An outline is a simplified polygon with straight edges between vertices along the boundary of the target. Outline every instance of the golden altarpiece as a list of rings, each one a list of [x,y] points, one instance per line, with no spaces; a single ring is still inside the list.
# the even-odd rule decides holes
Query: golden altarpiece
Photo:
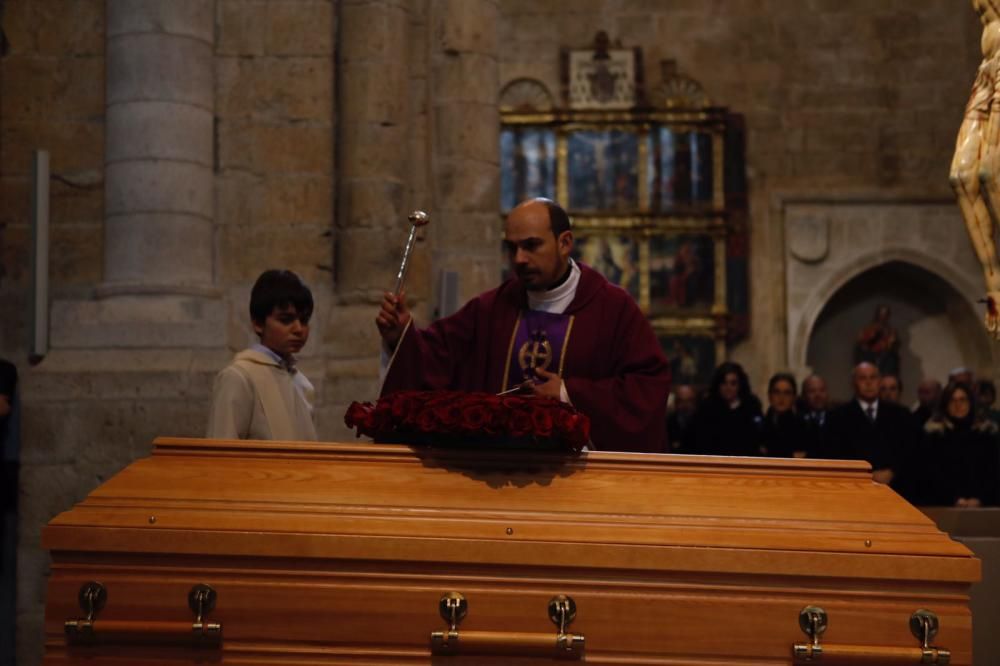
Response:
[[[671,363],[675,382],[705,384],[730,343],[745,335],[747,319],[746,214],[740,118],[711,103],[699,82],[679,72],[673,60],[662,63],[663,83],[648,94],[644,91],[640,50],[611,47],[602,32],[591,49],[562,51],[562,106],[539,80],[523,78],[509,82],[501,92],[501,212],[506,212],[524,198],[542,196],[555,199],[565,206],[574,220],[575,256],[630,292],[650,320]]]

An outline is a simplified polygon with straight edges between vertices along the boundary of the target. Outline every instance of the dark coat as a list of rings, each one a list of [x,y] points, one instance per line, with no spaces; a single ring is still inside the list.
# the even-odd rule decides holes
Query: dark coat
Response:
[[[1000,481],[1000,454],[997,441],[998,427],[991,421],[985,420],[970,424],[955,423],[946,419],[931,419],[925,426],[922,447],[924,451],[918,470],[917,494],[914,501],[921,505],[954,506],[959,498],[977,498],[985,506],[996,505],[998,500],[997,486]]]
[[[763,420],[759,443],[762,454],[772,457],[793,457],[794,452],[806,452],[808,448],[808,438],[805,424],[797,414],[792,411],[779,414],[769,409]]]
[[[831,413],[827,410],[800,412],[800,418],[802,422],[806,442],[805,449],[809,458],[829,458],[834,457],[835,447],[832,442],[829,425]]]
[[[712,455],[751,456],[760,455],[759,441],[762,418],[759,399],[751,396],[734,409],[715,396],[708,398],[699,406],[692,425],[694,446],[694,453]]]
[[[912,477],[907,463],[918,456],[919,431],[910,412],[900,405],[883,401],[878,402],[876,421],[872,424],[855,398],[830,412],[829,422],[830,443],[832,447],[830,458],[865,460],[872,465],[873,470],[891,469],[894,473],[893,486],[906,496],[909,492],[904,490]]]
[[[694,453],[693,430],[694,414],[684,417],[680,414],[676,412],[671,412],[667,418],[667,432],[668,448],[666,452],[671,453]]]

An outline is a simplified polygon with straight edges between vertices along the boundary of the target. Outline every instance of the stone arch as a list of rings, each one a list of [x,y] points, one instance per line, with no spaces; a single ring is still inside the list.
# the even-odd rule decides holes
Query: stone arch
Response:
[[[964,275],[948,263],[926,253],[906,247],[884,248],[857,256],[826,277],[812,292],[803,307],[798,322],[792,332],[790,363],[794,368],[806,368],[809,343],[821,314],[834,295],[852,280],[868,271],[895,261],[921,268],[937,277],[963,297],[965,303],[974,314],[979,312],[976,301],[984,290],[982,285],[973,283]]]

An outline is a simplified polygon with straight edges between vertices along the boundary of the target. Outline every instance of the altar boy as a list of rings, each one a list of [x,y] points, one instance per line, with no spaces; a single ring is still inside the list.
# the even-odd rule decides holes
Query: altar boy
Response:
[[[252,288],[249,310],[253,328],[259,339],[258,343],[238,353],[233,361],[217,375],[214,385],[207,437],[225,439],[292,440],[317,440],[312,418],[313,386],[296,365],[295,354],[301,350],[308,340],[310,320],[314,305],[311,292],[295,273],[285,270],[268,270],[261,274]]]

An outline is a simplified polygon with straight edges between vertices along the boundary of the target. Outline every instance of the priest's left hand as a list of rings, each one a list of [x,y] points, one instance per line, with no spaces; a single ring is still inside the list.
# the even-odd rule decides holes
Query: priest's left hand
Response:
[[[561,391],[562,381],[558,374],[550,372],[537,367],[533,369],[536,376],[542,383],[532,384],[530,386],[533,394],[539,396],[550,397],[560,401],[561,397]]]

